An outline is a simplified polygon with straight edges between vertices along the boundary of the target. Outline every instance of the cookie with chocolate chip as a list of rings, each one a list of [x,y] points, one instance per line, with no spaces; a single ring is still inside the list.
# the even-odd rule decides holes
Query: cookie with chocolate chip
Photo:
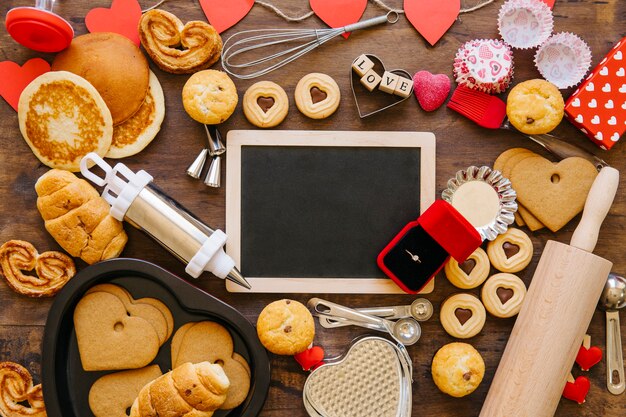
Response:
[[[471,344],[455,342],[445,345],[437,351],[433,359],[431,370],[433,380],[438,388],[443,392],[454,397],[463,397],[471,393],[479,386],[483,379],[485,371],[485,365],[481,355]]]
[[[270,352],[280,355],[294,355],[302,352],[308,348],[311,344],[315,335],[315,328],[313,318],[308,309],[302,304],[296,301],[287,299],[283,299],[274,302],[266,306],[258,317],[257,324],[257,333],[261,342]]]
[[[544,134],[549,132],[558,126],[562,119],[564,114],[564,100],[558,88],[553,84],[547,81],[540,79],[533,79],[521,83],[515,86],[510,92],[507,99],[506,113],[512,125],[521,132],[527,134]]]

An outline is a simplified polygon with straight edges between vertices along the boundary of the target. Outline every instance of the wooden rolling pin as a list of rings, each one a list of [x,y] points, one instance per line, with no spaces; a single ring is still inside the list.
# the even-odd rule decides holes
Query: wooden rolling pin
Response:
[[[581,221],[572,238],[571,246],[548,240],[534,275],[523,305],[513,329],[479,417],[548,417],[554,415],[566,382],[608,276],[612,263],[591,253],[595,247],[600,227],[613,201],[619,181],[619,172],[613,168],[605,167],[599,173],[593,184],[586,201]]]

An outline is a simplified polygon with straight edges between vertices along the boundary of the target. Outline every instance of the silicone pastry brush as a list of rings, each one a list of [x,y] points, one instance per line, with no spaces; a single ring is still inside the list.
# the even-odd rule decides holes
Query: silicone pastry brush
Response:
[[[489,129],[502,129],[514,131],[522,134],[540,145],[560,159],[564,159],[570,157],[580,157],[590,161],[599,170],[608,165],[605,161],[583,149],[562,140],[554,136],[548,134],[536,135],[526,135],[520,132],[511,126],[506,116],[506,103],[497,97],[486,93],[470,89],[463,86],[458,86],[455,90],[450,100],[446,106],[482,126]]]

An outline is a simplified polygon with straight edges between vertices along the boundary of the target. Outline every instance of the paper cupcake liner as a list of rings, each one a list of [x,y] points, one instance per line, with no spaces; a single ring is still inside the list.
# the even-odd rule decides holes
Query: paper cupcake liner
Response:
[[[500,93],[506,90],[512,80],[513,74],[513,57],[512,52],[509,46],[501,40],[493,39],[476,39],[468,42],[461,46],[457,52],[454,62],[454,76],[458,84],[473,89],[491,94]]]
[[[574,34],[566,32],[562,32],[554,35],[544,42],[539,48],[535,56],[535,65],[543,77],[554,84],[560,89],[565,89],[576,85],[582,80],[589,69],[591,64],[591,52],[589,47],[581,38]]]
[[[536,47],[540,45],[549,38],[554,26],[552,11],[547,4],[539,0],[508,0],[500,8],[498,19],[498,29],[501,36],[506,43],[514,48],[525,49]]]

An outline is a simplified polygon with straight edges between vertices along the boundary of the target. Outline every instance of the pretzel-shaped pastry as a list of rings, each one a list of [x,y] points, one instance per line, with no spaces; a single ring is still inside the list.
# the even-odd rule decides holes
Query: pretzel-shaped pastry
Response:
[[[0,272],[5,278],[9,286],[18,293],[31,297],[50,297],[56,294],[76,272],[75,264],[71,258],[61,252],[49,251],[39,254],[33,245],[28,242],[17,240],[11,240],[0,246]],[[22,271],[32,271],[36,272],[37,276],[26,275]]]
[[[25,416],[34,417],[46,417],[47,415],[43,399],[41,384],[34,386],[31,375],[28,370],[16,363],[10,362],[0,362],[0,416],[7,417],[21,417]],[[20,404],[25,401],[29,402],[30,408]]]
[[[201,21],[190,21],[185,24],[173,14],[162,10],[154,9],[143,14],[139,24],[139,33],[142,45],[155,63],[163,70],[174,74],[191,73],[208,68],[219,59],[222,48],[222,40],[217,31],[208,23]]]

